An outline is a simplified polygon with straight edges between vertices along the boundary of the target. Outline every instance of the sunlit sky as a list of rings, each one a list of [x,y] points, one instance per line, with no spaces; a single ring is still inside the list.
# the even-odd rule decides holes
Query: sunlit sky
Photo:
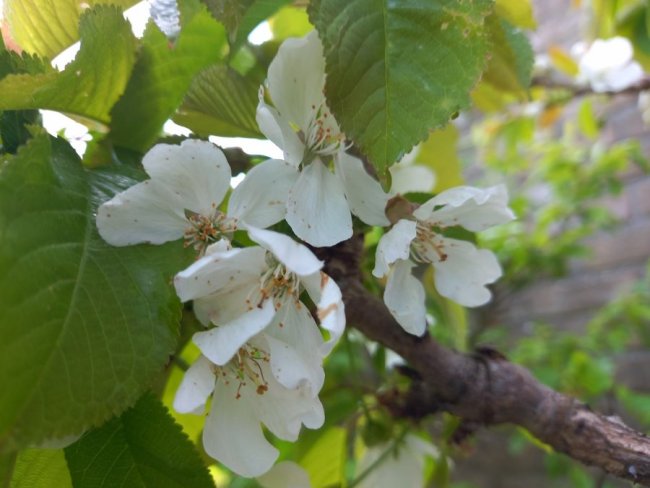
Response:
[[[44,125],[47,131],[54,135],[62,133],[80,155],[84,153],[90,137],[86,127],[78,123],[61,113],[47,110],[41,110]],[[258,154],[273,158],[282,158],[282,151],[269,141],[245,138],[231,138],[211,136],[210,140],[222,147],[240,147],[245,151],[251,154]],[[146,25],[150,18],[149,12],[151,1],[142,1],[125,11],[124,15],[130,22],[135,36],[142,37]],[[73,60],[79,49],[78,41],[52,60],[52,65],[62,71],[68,63]],[[264,22],[257,27],[249,36],[249,42],[256,44],[261,44],[272,37],[268,23]],[[184,127],[180,126],[169,120],[164,127],[164,132],[171,135],[188,135],[192,132]],[[4,0],[0,0],[0,20],[2,13]]]

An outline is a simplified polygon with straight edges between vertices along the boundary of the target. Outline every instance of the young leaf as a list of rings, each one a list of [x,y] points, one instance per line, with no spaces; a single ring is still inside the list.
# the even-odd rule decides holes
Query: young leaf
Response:
[[[141,398],[135,406],[98,429],[85,434],[79,441],[64,450],[75,488],[103,488],[109,486],[146,488],[213,488],[214,484],[196,449],[166,409],[158,400],[147,394]]]
[[[178,38],[173,45],[153,23],[149,24],[145,33],[139,57],[124,95],[115,106],[112,112],[111,136],[116,145],[143,152],[156,140],[165,121],[169,119],[180,104],[194,77],[199,71],[221,59],[226,44],[225,31],[222,25],[216,22],[205,9],[202,8],[188,19],[182,19],[182,28]]]
[[[83,11],[82,2],[74,0],[4,0],[4,14],[12,37],[21,48],[27,52],[50,58],[53,57],[78,40],[79,36],[78,29],[79,19]],[[87,0],[84,4],[92,6],[99,4],[112,4],[124,8],[134,5],[139,0]]]
[[[201,135],[214,135],[236,137],[262,137],[259,131],[255,117],[256,108],[258,103],[258,86],[226,66],[220,65],[214,65],[199,73],[193,81],[182,105],[174,117],[174,121],[188,128]]]
[[[170,285],[171,275],[192,261],[181,245],[113,247],[103,241],[96,231],[95,214],[97,204],[136,182],[132,175],[121,171],[86,172],[72,148],[64,141],[39,134],[34,137],[0,168],[0,362],[0,450],[14,450],[77,433],[102,422],[131,405],[163,367],[175,345],[181,306]]]
[[[378,0],[314,0],[309,7],[310,18],[317,28],[324,46],[327,76],[326,91],[330,107],[345,132],[381,170],[399,159],[417,143],[426,138],[429,130],[445,125],[453,115],[470,104],[469,92],[478,80],[485,64],[489,41],[484,26],[484,19],[492,11],[492,2],[488,0],[468,0],[461,3],[454,0],[408,0],[400,1]]]
[[[42,108],[71,113],[95,119],[104,123],[108,123],[110,109],[125,89],[135,60],[135,50],[136,44],[128,22],[124,19],[120,10],[116,7],[100,6],[88,11],[81,17],[79,31],[82,39],[81,48],[75,60],[60,73],[50,69],[41,74],[11,74],[0,80],[0,110],[38,109]]]
[[[525,93],[530,83],[534,58],[532,48],[525,34],[505,20],[500,19],[495,14],[486,19],[486,24],[489,29],[492,40],[492,47],[490,59],[486,70],[483,79],[499,89],[512,92]]]

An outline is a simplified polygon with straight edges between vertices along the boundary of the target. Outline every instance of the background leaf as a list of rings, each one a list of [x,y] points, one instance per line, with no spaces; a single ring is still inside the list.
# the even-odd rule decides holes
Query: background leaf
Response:
[[[459,131],[453,124],[449,124],[444,129],[431,132],[426,141],[421,144],[415,160],[420,163],[430,167],[434,172],[436,176],[436,183],[433,192],[438,193],[452,187],[461,185],[465,182],[462,173],[462,169],[461,162],[458,156],[458,147]]]
[[[310,5],[310,18],[319,31],[327,61],[327,77],[326,92],[331,109],[345,132],[379,168],[383,169],[397,160],[427,136],[429,129],[444,126],[453,115],[470,104],[469,93],[480,77],[488,50],[488,40],[484,26],[484,19],[492,10],[491,0],[469,0],[461,3],[453,0],[407,0],[396,2],[384,0],[315,0]]]
[[[9,488],[72,488],[72,483],[62,448],[60,449],[28,449],[18,453],[13,471]]]
[[[4,0],[4,17],[7,22],[12,38],[25,51],[49,58],[53,57],[78,40],[78,27],[79,19],[83,11],[82,5],[112,4],[125,8],[135,4],[139,0],[87,0],[83,3],[76,0]]]
[[[174,421],[167,410],[158,400],[147,394],[139,400],[137,404],[117,418],[112,420],[100,428],[86,434],[77,442],[64,450],[75,488],[97,488],[118,487],[141,488],[207,488],[215,487],[209,474],[194,446]]]
[[[11,74],[0,80],[0,110],[30,109],[43,108],[66,112],[92,118],[105,123],[109,122],[109,113],[113,105],[124,91],[135,61],[135,51],[136,43],[129,25],[118,8],[102,6],[88,11],[82,16],[79,29],[82,37],[81,48],[75,60],[60,73],[50,68],[41,74]]]
[[[292,2],[290,0],[202,0],[206,5],[215,18],[222,22],[226,26],[233,52],[245,42],[249,34],[256,26],[279,10],[283,6]]]
[[[144,36],[140,54],[125,93],[112,110],[111,137],[116,145],[143,152],[154,143],[165,123],[181,103],[195,75],[204,68],[219,61],[225,53],[226,44],[225,31],[222,25],[216,22],[204,7],[192,14],[187,9],[181,12],[182,30],[176,42],[172,44],[153,23],[149,23]]]
[[[114,171],[85,173],[75,152],[62,140],[36,135],[2,166],[0,174],[0,334],[3,339],[0,343],[0,450],[9,451],[78,433],[92,425],[97,425],[131,405],[162,369],[175,345],[181,305],[170,286],[170,277],[192,260],[182,245],[111,247],[97,235],[94,216],[97,204],[134,183],[134,172]]]
[[[530,83],[534,58],[533,50],[525,34],[505,20],[500,19],[496,15],[492,15],[486,21],[492,40],[492,46],[490,58],[483,79],[499,89],[524,94]]]
[[[534,16],[531,0],[495,0],[495,9],[498,15],[505,19],[510,23],[518,27],[529,29],[535,29],[537,26]]]
[[[238,137],[263,137],[259,131],[255,117],[258,100],[258,85],[245,78],[235,71],[223,65],[214,65],[199,73],[192,83],[182,105],[174,117],[175,122],[188,128],[201,135],[213,135]]]

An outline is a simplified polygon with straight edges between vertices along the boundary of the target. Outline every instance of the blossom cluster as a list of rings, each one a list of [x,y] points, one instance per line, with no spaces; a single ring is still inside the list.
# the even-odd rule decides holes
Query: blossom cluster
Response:
[[[322,271],[323,264],[308,247],[285,234],[267,229],[285,219],[295,236],[312,247],[332,246],[353,236],[353,215],[367,225],[389,228],[378,243],[373,275],[387,279],[383,299],[398,323],[410,334],[422,335],[426,329],[424,288],[411,271],[426,264],[435,267],[435,286],[441,295],[467,306],[481,306],[491,298],[486,286],[500,277],[501,270],[494,254],[469,242],[448,237],[447,230],[459,226],[475,232],[513,219],[504,186],[481,189],[466,186],[449,189],[390,220],[385,210],[396,197],[369,174],[361,160],[347,153],[348,143],[325,101],[325,62],[319,37],[314,32],[303,38],[285,40],[269,67],[267,82],[260,90],[256,118],[261,131],[283,151],[283,158],[267,160],[253,167],[235,189],[230,191],[231,171],[223,152],[209,142],[189,139],[178,145],[156,144],[141,161],[149,177],[99,206],[96,222],[101,236],[111,245],[158,244],[179,239],[196,251],[197,261],[175,275],[174,288],[182,302],[192,301],[196,317],[206,328],[192,336],[201,356],[189,367],[175,396],[174,407],[178,412],[208,413],[203,433],[205,452],[242,476],[259,476],[271,469],[279,453],[265,437],[262,425],[280,439],[295,441],[302,427],[319,428],[325,420],[319,396],[324,380],[323,361],[344,331],[345,317],[341,291],[333,279]],[[234,235],[244,232],[255,245],[239,248]]]

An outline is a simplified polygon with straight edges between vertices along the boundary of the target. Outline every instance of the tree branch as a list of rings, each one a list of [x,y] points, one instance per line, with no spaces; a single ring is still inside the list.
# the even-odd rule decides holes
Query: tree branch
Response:
[[[394,319],[382,301],[363,287],[359,265],[363,249],[363,236],[355,236],[350,240],[328,249],[319,249],[318,254],[326,260],[326,271],[337,281],[343,292],[348,323],[372,339],[395,351],[407,360],[419,375],[400,407],[404,415],[420,416],[441,411],[451,412],[470,425],[485,426],[506,423],[519,425],[556,450],[588,465],[599,467],[613,475],[650,487],[650,438],[626,426],[616,417],[609,417],[593,412],[587,405],[551,389],[540,383],[525,369],[510,362],[500,354],[485,349],[474,355],[462,354],[442,346],[429,336],[416,337],[405,332]]]
[[[549,89],[569,91],[573,97],[597,94],[611,96],[625,94],[637,94],[643,91],[650,90],[650,77],[645,77],[636,83],[621,90],[615,91],[596,92],[588,85],[579,85],[574,83],[564,82],[542,77],[532,79],[531,87],[539,87]]]

